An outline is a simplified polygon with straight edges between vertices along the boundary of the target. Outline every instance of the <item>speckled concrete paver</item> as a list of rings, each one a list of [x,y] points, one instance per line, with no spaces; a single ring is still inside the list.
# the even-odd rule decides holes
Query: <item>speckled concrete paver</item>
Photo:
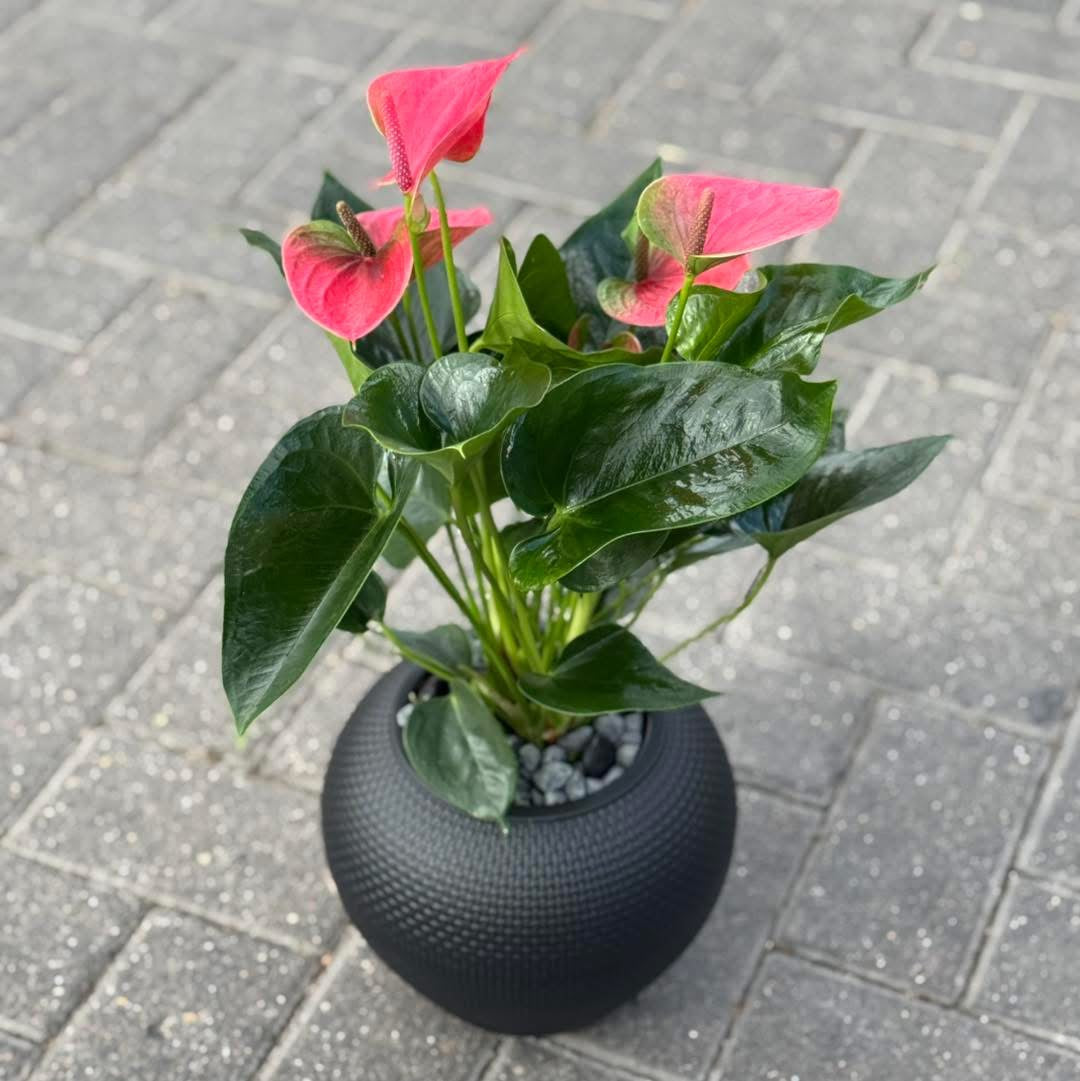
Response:
[[[100,1078],[387,1081],[1069,1081],[1080,1076],[1080,557],[1080,142],[1080,4],[1075,0],[723,0],[371,0],[361,6],[330,0],[5,0],[0,3],[0,838],[0,1081]],[[789,245],[789,258],[841,261],[896,275],[940,264],[923,297],[836,336],[821,371],[841,378],[852,446],[947,430],[957,438],[917,489],[812,541],[787,558],[749,618],[682,656],[681,671],[726,692],[708,707],[726,739],[742,789],[743,821],[729,887],[698,942],[652,989],[593,1029],[542,1040],[505,1040],[468,1027],[417,998],[349,932],[322,867],[316,796],[334,734],[389,657],[369,644],[335,640],[308,682],[237,746],[219,685],[217,640],[224,537],[234,502],[259,460],[291,421],[349,393],[331,350],[289,304],[270,264],[236,237],[236,224],[277,232],[302,217],[323,166],[359,188],[386,167],[362,100],[367,79],[382,69],[492,56],[527,41],[533,48],[500,85],[480,156],[443,178],[454,202],[490,205],[499,228],[518,242],[542,228],[557,241],[660,151],[672,166],[843,187],[846,206],[832,228]],[[639,628],[657,646],[694,629],[738,595],[755,556],[745,551],[684,573]],[[411,568],[390,597],[396,623],[419,626],[452,617],[421,567]],[[495,229],[461,249],[476,282],[491,290]]]

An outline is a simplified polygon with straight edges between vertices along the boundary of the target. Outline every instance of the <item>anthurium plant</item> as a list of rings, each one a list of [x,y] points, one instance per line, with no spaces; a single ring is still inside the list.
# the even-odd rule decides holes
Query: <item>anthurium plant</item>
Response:
[[[386,143],[401,206],[378,210],[327,174],[308,223],[292,230],[279,245],[265,234],[245,230],[248,241],[273,255],[298,306],[325,331],[351,382],[351,398],[306,417],[286,432],[256,473],[235,512],[225,562],[223,680],[240,732],[299,679],[334,630],[380,634],[449,689],[415,705],[404,730],[404,746],[417,772],[443,797],[477,817],[502,820],[514,795],[517,763],[507,736],[543,744],[605,711],[659,711],[701,701],[713,692],[677,676],[658,658],[633,633],[634,622],[670,575],[696,562],[755,545],[763,561],[736,610],[717,615],[695,638],[712,631],[749,605],[784,554],[825,527],[906,487],[943,448],[940,436],[858,451],[846,449],[832,382],[811,379],[826,336],[913,295],[928,275],[893,280],[844,265],[751,265],[750,253],[826,225],[838,210],[838,191],[707,175],[663,175],[657,161],[559,246],[539,234],[520,257],[505,238],[499,243],[497,284],[483,320],[478,291],[454,262],[454,245],[492,220],[486,208],[447,209],[437,167],[468,161],[480,150],[491,93],[515,55],[461,66],[392,72],[375,79],[367,93],[371,114]],[[399,627],[386,617],[385,566],[399,568],[421,559],[460,612],[460,623],[422,630]]]

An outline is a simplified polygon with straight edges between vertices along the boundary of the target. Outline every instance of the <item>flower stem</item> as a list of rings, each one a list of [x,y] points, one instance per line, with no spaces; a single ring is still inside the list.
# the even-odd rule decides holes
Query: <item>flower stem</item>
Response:
[[[747,608],[755,600],[767,581],[776,563],[776,558],[770,557],[759,570],[741,602],[734,608],[714,620],[693,635],[684,640],[660,657],[663,662],[667,661],[689,646],[711,633],[720,626],[732,621]]]
[[[453,256],[453,248],[448,215],[440,183],[434,171],[429,174],[439,215],[441,238],[450,299],[453,312],[458,348],[460,352],[468,352],[468,346],[464,315],[460,295],[457,274]]]
[[[410,357],[415,360],[419,360],[410,348],[405,336],[400,320],[395,312],[391,312],[390,316],[388,317],[391,327],[404,356]]]
[[[678,301],[671,329],[666,342],[659,363],[667,363],[671,358],[676,340],[680,329],[683,316],[695,276],[688,270],[684,277],[684,281],[679,293]]]
[[[432,312],[426,284],[418,234],[412,228],[413,199],[410,195],[405,198],[406,223],[413,259],[413,271],[423,316],[433,352],[433,360],[443,354]]]
[[[422,350],[420,344],[420,338],[415,321],[412,309],[412,300],[407,288],[401,302],[405,317],[408,334],[414,356],[418,362],[422,362]]]

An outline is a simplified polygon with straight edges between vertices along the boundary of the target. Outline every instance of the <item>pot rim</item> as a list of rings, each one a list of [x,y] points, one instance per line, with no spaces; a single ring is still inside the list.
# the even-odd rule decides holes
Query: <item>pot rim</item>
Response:
[[[647,778],[660,758],[662,738],[650,712],[641,711],[645,720],[642,744],[632,766],[620,777],[602,789],[579,800],[553,806],[537,806],[521,807],[513,803],[507,812],[507,820],[558,821],[579,816],[601,808],[628,794]],[[397,713],[408,701],[408,697],[430,674],[420,666],[406,661],[398,665],[412,670],[412,678],[405,682],[395,697],[395,705],[388,722],[392,729],[391,740],[395,755],[399,756],[411,783],[424,793],[427,798],[451,809],[465,817],[472,818],[468,814],[432,792],[415,771],[405,752],[401,727],[397,721]]]

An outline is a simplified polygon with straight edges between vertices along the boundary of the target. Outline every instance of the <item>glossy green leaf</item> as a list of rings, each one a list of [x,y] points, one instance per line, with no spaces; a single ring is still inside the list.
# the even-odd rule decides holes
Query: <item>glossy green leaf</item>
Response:
[[[347,187],[328,171],[324,171],[321,186],[311,210],[311,220],[328,220],[336,223],[340,220],[336,210],[337,203],[342,200],[356,213],[368,212],[374,207]]]
[[[413,768],[435,794],[459,809],[477,818],[505,824],[505,816],[512,802],[517,782],[517,759],[500,724],[473,690],[464,682],[454,681],[449,694],[418,703],[413,709],[404,730],[404,748]]]
[[[716,354],[701,359],[716,359],[760,372],[793,371],[808,373],[816,366],[825,335],[873,315],[911,296],[927,281],[930,269],[906,279],[882,278],[853,267],[812,264],[797,264],[789,266],[766,266],[758,269],[766,283],[752,312],[746,316]]]
[[[347,340],[325,330],[323,332],[338,356],[355,393],[366,380],[372,371],[356,354],[352,346]]]
[[[528,309],[536,322],[562,340],[566,340],[578,314],[576,305],[570,291],[566,268],[558,251],[547,236],[540,234],[535,237],[526,253],[517,275],[519,285]]]
[[[622,234],[629,222],[633,219],[640,195],[648,185],[662,175],[662,163],[658,158],[607,206],[580,225],[560,247],[573,299],[578,310],[594,314],[598,322],[606,327],[610,321],[598,304],[597,287],[605,278],[625,276],[631,257]]]
[[[422,540],[427,541],[445,524],[449,521],[451,504],[450,487],[446,477],[433,467],[422,465],[417,481],[407,501],[403,517],[411,528]],[[400,524],[383,553],[383,559],[396,569],[403,569],[411,563],[416,554],[412,544],[404,537]]]
[[[644,533],[623,537],[609,544],[560,579],[560,584],[571,590],[584,593],[601,591],[627,578],[656,555],[667,537],[667,532]]]
[[[762,546],[772,557],[777,558],[802,541],[841,518],[891,497],[912,483],[930,464],[948,441],[949,436],[933,436],[866,450],[837,452],[822,456],[789,491],[736,517],[731,524],[733,533],[743,535]]]
[[[583,372],[563,382],[509,429],[503,443],[503,476],[513,502],[526,513],[546,519],[545,532],[516,546],[510,556],[511,573],[523,588],[535,588],[561,578],[610,543],[624,537],[702,523],[739,513],[786,489],[805,472],[820,453],[829,430],[834,383],[810,384],[791,374],[766,379],[723,364],[671,363],[642,368],[615,364]]]
[[[453,353],[438,359],[427,369],[411,364],[390,364],[376,371],[345,410],[344,423],[367,430],[380,444],[395,453],[421,458],[450,476],[455,463],[481,454],[514,417],[541,400],[551,382],[551,372],[543,365],[510,357],[501,361],[487,354]]]
[[[222,663],[224,685],[240,732],[299,678],[329,634],[345,616],[399,520],[417,471],[415,464],[397,472],[397,485],[389,505],[375,490],[384,452],[366,434],[341,425],[341,407],[332,407],[308,417],[290,429],[259,468],[244,495],[232,523],[225,558],[225,602]]]
[[[261,231],[247,228],[240,228],[239,231],[249,245],[267,252],[274,260],[280,273],[284,275],[280,243]]]
[[[519,679],[519,687],[531,699],[541,705],[564,713],[588,715],[629,709],[654,710],[672,709],[696,703],[716,693],[681,679],[664,666],[631,632],[616,624],[602,624],[594,627],[568,644],[549,673],[524,673]]]
[[[690,293],[680,325],[675,347],[678,354],[687,360],[697,361],[714,358],[739,325],[755,307],[759,299],[758,292],[743,293],[724,290],[710,286],[698,286]],[[674,297],[667,312],[667,332],[671,334],[678,299]]]
[[[376,572],[372,571],[368,574],[360,590],[338,625],[338,629],[355,634],[363,634],[371,623],[381,621],[385,612],[388,594],[386,584]]]
[[[453,678],[472,665],[472,648],[467,632],[459,626],[452,624],[445,624],[430,630],[418,632],[393,629],[384,625],[384,631],[389,639],[405,657],[424,667],[432,673],[448,679]]]

